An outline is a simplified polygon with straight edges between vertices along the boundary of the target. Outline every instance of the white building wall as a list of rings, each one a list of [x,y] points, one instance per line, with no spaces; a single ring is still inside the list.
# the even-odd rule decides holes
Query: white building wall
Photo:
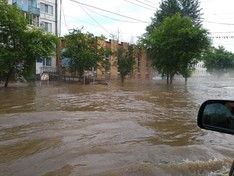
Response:
[[[56,8],[55,10],[56,6],[56,1],[58,0],[40,0],[40,4],[42,3],[53,7],[53,14],[52,14],[42,11],[42,10],[41,8],[40,15],[40,24],[44,22],[47,22],[52,24],[52,30],[51,32],[55,34],[56,34]]]
[[[45,23],[51,24],[51,31],[48,31],[56,35],[56,27],[57,29],[56,22],[56,1],[58,0],[41,0],[39,1],[38,1],[40,9],[40,19],[39,21],[40,27],[45,28]],[[51,65],[46,65],[45,63],[47,62],[44,62],[44,66],[42,62],[36,62],[36,74],[41,74],[42,69],[40,68],[43,67],[51,67],[55,68],[56,66],[56,56],[54,55],[55,56],[51,56]],[[53,7],[53,14],[45,12],[41,7],[41,3],[48,5]],[[58,33],[58,30],[57,31]]]

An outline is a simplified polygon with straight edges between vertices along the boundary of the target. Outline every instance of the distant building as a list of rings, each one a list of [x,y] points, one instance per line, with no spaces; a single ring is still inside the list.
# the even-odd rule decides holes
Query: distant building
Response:
[[[60,21],[58,20],[60,8],[59,2],[61,1],[57,0],[8,0],[8,3],[14,5],[18,6],[25,14],[26,19],[27,19],[29,24],[40,27],[44,29],[48,32],[50,32],[58,36],[60,32]],[[57,65],[56,58],[55,54],[49,58],[38,58],[36,62],[36,74],[40,74],[43,72],[55,72],[56,70]]]
[[[118,79],[120,75],[119,75],[117,62],[117,58],[115,54],[118,48],[122,48],[120,47],[127,48],[129,44],[129,43],[122,42],[120,43],[115,40],[110,40],[108,41],[99,41],[101,46],[103,47],[111,50],[112,54],[108,57],[102,59],[108,60],[110,64],[110,68],[109,70],[105,70],[105,68],[99,67],[98,68],[95,72],[96,78],[99,79],[105,80],[109,79],[113,80]],[[145,51],[140,49],[136,51],[135,63],[133,72],[129,75],[128,76],[129,79],[151,79],[152,77],[153,72],[154,72],[151,66],[150,60],[148,59]],[[65,69],[65,67],[69,68],[69,58],[63,58],[62,63],[62,65]],[[62,50],[66,49],[66,45],[65,40],[62,40],[61,45]],[[68,75],[73,75],[75,74],[68,71],[64,71],[65,75],[70,76]],[[94,71],[93,68],[92,71]]]
[[[147,57],[146,52],[143,50],[139,49],[136,51],[135,64],[134,69],[132,75],[131,73],[128,77],[132,79],[148,79],[152,78],[153,69],[152,69],[150,61]],[[101,69],[98,69],[97,72],[97,78],[101,78],[102,79],[107,77],[110,79],[116,79],[120,76],[118,71],[117,58],[115,55],[116,54],[112,54],[109,58],[104,58],[109,60],[111,66],[109,71],[106,74],[105,70]],[[123,42],[119,43],[118,41],[114,40],[104,41],[103,46],[106,48],[108,48],[114,53],[118,50],[116,49],[123,47],[123,48],[127,48],[129,45],[129,43]]]
[[[193,73],[193,76],[196,77],[200,77],[209,75],[207,72],[207,70],[205,66],[204,67],[204,63],[205,62],[201,61],[199,62],[195,65],[195,69]]]

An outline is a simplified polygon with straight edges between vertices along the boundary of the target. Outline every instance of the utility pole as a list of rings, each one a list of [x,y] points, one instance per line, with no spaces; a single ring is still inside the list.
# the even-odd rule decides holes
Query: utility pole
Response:
[[[120,32],[118,27],[117,34],[117,41],[119,44]]]
[[[58,38],[58,0],[55,0],[55,34]]]
[[[62,0],[55,0],[55,29],[56,27],[55,32],[56,35],[59,39],[59,40],[56,46],[56,65],[58,74],[60,75],[60,53],[61,47],[60,49],[61,42],[61,38],[60,38],[61,36],[61,10]]]

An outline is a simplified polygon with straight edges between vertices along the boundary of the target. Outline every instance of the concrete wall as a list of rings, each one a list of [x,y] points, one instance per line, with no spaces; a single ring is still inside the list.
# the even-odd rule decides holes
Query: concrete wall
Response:
[[[151,63],[148,57],[147,56],[146,52],[143,50],[138,50],[138,53],[135,60],[135,69],[133,75],[135,79],[150,79],[152,78],[153,70],[151,66]]]
[[[133,79],[151,79],[153,71],[151,67],[151,64],[144,50],[137,50],[136,53],[135,64],[133,74],[128,76],[128,78]],[[102,78],[108,77],[110,79],[119,79],[119,75],[117,62],[117,58],[114,54],[109,58],[111,66],[108,76],[104,75],[105,74],[106,74],[104,70],[102,69],[98,69],[97,71],[97,75],[98,79],[104,79]],[[126,49],[128,48],[129,43],[122,42],[120,43],[114,40],[108,40],[110,41],[105,41],[102,45],[107,48],[111,49],[112,53],[115,53],[117,50],[117,49],[122,47]]]
[[[102,58],[109,60],[110,64],[110,69],[107,73],[103,67],[102,68],[100,62],[98,65],[98,69],[96,70],[97,74],[97,79],[109,79],[114,80],[119,79],[119,75],[117,62],[117,58],[115,54],[117,50],[117,49],[122,47],[126,49],[128,48],[129,43],[120,42],[122,43],[120,43],[114,40],[110,40],[108,41],[98,41],[100,46],[111,50],[112,54],[112,55],[107,58]],[[132,74],[127,77],[130,79],[150,79],[152,78],[153,70],[151,66],[151,64],[144,50],[137,50],[136,53],[135,63],[134,70]],[[63,49],[66,47],[66,41],[62,39],[60,48]],[[66,73],[67,75],[71,75],[67,72]]]

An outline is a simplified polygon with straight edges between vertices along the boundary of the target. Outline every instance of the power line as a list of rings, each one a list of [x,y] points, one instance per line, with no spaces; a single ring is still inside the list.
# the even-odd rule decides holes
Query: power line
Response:
[[[155,3],[151,1],[147,0],[144,1],[148,1],[146,2],[150,3],[155,5]]]
[[[73,19],[82,23],[91,25],[96,26],[96,24],[94,24],[88,21],[82,20],[77,17],[66,15],[66,17],[73,18]]]
[[[100,16],[111,19],[112,20],[126,23],[138,23],[140,22],[132,21],[123,20],[115,18],[105,15],[95,12],[97,11],[92,10],[89,8],[88,7],[89,11],[90,11]]]
[[[234,31],[228,31],[226,32],[211,32],[209,33],[216,34],[221,34],[234,33]]]
[[[94,24],[90,22],[78,19],[75,18],[76,21],[79,21],[86,24],[94,26],[97,26],[97,24]],[[137,35],[135,34],[130,33],[132,34],[129,33],[122,33],[121,31],[121,35],[130,36],[134,35],[132,36],[137,37]],[[65,23],[63,22],[61,23],[65,25]],[[71,15],[70,17],[72,17]],[[135,23],[137,23],[136,21]],[[82,8],[82,10],[83,10],[83,9]],[[87,10],[87,9],[86,8],[86,10]],[[66,14],[66,16],[67,16],[67,15]],[[68,15],[68,17],[69,17],[69,16]],[[96,23],[96,22],[95,21],[95,23]],[[70,30],[70,29],[69,28],[69,30]]]
[[[114,12],[112,12],[108,10],[107,10],[97,7],[87,4],[79,2],[80,1],[71,0],[70,1],[74,2],[83,6],[85,6],[96,9],[102,11],[104,11],[108,13],[115,14],[115,15],[130,19],[136,21],[143,23],[147,23],[149,22],[145,21],[131,17],[124,15]]]
[[[98,20],[95,20],[87,11],[87,7],[85,11],[85,9],[81,7],[84,12],[91,18],[92,18],[93,22],[94,20],[95,22],[96,23],[106,32],[111,35],[113,34],[109,32],[108,33],[107,29],[104,28],[101,24],[96,21]],[[125,33],[121,33],[121,34],[130,36],[131,34],[131,36],[134,34]],[[101,14],[97,13],[93,10],[88,9],[91,11],[94,13],[95,13],[102,16]],[[135,23],[139,23],[137,22],[132,22]],[[108,16],[103,15],[106,17]],[[136,37],[136,35],[133,36]],[[124,22],[126,22],[125,20]]]
[[[83,11],[96,23],[97,23],[98,26],[103,30],[110,35],[111,33],[105,28],[97,21],[85,10],[82,6],[80,6]]]
[[[218,39],[234,39],[234,36],[212,36],[209,38]]]
[[[216,16],[212,18],[216,18],[214,19],[218,20],[216,19],[221,20],[233,20],[234,18],[234,16],[232,16],[228,15],[228,17],[222,16]],[[208,18],[209,18],[209,17],[208,16]],[[211,19],[211,18],[210,17],[210,19]]]
[[[152,8],[152,5],[146,3],[139,0],[134,0],[136,1],[147,6]]]
[[[233,43],[224,43],[226,44],[222,44],[225,45],[233,46]]]
[[[139,4],[132,2],[128,0],[123,0],[127,2],[135,5],[141,7],[145,9],[147,9],[151,11],[153,11],[153,8],[145,7]]]
[[[205,21],[203,22],[215,24],[226,25],[234,25],[234,23],[225,23],[215,22],[209,21]]]
[[[69,30],[66,20],[65,15],[65,11],[63,5],[61,3],[61,8],[64,20],[65,28],[66,26],[67,31],[69,31]]]

